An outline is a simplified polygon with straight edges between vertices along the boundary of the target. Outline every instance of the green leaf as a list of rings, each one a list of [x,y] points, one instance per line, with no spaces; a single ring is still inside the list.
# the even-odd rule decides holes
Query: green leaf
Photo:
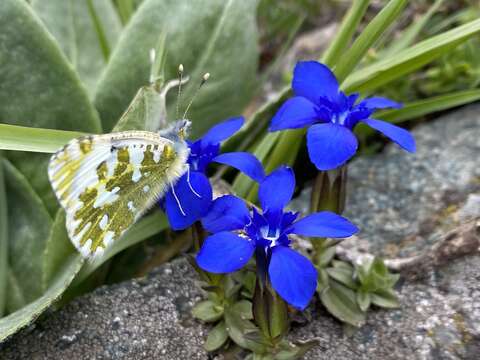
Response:
[[[98,79],[106,65],[109,51],[116,43],[120,34],[122,27],[118,14],[110,0],[80,1],[76,0],[33,0],[31,5],[55,39],[91,94],[93,94]]]
[[[265,158],[266,159],[271,150],[275,145],[276,140],[280,137],[280,132],[275,132],[271,133],[267,133],[262,139],[258,145],[253,153],[262,163]],[[232,188],[236,194],[240,197],[246,197],[251,189],[255,182],[245,175],[240,172],[235,179],[233,183]]]
[[[265,346],[262,342],[262,339],[257,327],[250,321],[242,318],[240,314],[233,309],[229,308],[225,309],[224,317],[227,331],[231,339],[239,346],[250,350],[254,352],[260,353],[264,352]]]
[[[101,132],[100,122],[84,88],[73,69],[52,37],[34,13],[26,1],[10,0],[1,0],[0,5],[0,73],[0,122],[14,125],[94,132]],[[29,154],[21,152],[10,152],[5,154],[12,162],[29,180],[33,188],[46,204],[51,214],[55,214],[58,205],[47,178],[47,167],[48,157],[42,154]]]
[[[271,155],[268,157],[268,161],[265,167],[265,170],[268,174],[279,166],[284,164],[292,167],[302,142],[297,139],[304,137],[305,129],[297,129],[295,130],[290,130],[282,131],[278,140],[273,150]]]
[[[196,318],[206,322],[213,322],[218,320],[222,317],[223,313],[223,309],[219,308],[219,306],[214,302],[209,300],[205,300],[198,303],[192,308],[192,315]]]
[[[235,311],[243,317],[241,318],[249,320],[253,319],[252,304],[250,301],[246,300],[241,300],[237,302],[233,305],[234,312]]]
[[[59,273],[52,283],[51,287],[38,299],[28,305],[4,318],[0,319],[0,343],[4,341],[5,339],[33,321],[55,301],[65,290],[71,282],[82,266],[83,260],[78,254],[68,259],[64,268]]]
[[[6,295],[8,295],[6,299],[6,314],[10,313],[27,305],[27,302],[23,294],[22,290],[19,286],[18,282],[13,273],[11,269],[8,269],[7,280],[7,290],[8,290]]]
[[[356,299],[358,304],[360,308],[363,312],[366,312],[370,306],[371,302],[371,298],[370,293],[367,292],[362,290],[359,290],[356,295]]]
[[[419,18],[414,17],[412,22],[407,29],[403,31],[399,37],[394,39],[391,43],[391,45],[384,51],[388,54],[393,54],[410,46],[428,23],[432,17],[437,11],[445,0],[436,0],[435,2],[428,10],[424,15]]]
[[[343,268],[327,268],[326,270],[329,276],[334,279],[350,288],[354,290],[358,287],[357,283],[354,281],[353,276],[353,271]]]
[[[375,17],[365,28],[351,46],[340,58],[335,67],[334,71],[340,83],[344,80],[359,63],[370,48],[380,37],[384,33],[387,28],[391,26],[408,2],[408,0],[391,0]]]
[[[177,78],[178,64],[183,63],[186,72],[190,77],[190,82],[185,87],[182,97],[182,109],[195,92],[204,73],[211,72],[211,78],[199,93],[188,116],[193,122],[193,137],[200,135],[213,124],[229,116],[238,115],[250,98],[250,91],[254,83],[257,64],[257,34],[255,19],[256,0],[237,1],[231,0],[224,1],[208,0],[186,4],[182,1],[146,0],[137,10],[131,19],[112,55],[106,70],[99,82],[95,97],[95,103],[101,115],[104,126],[107,130],[112,128],[139,88],[148,82],[149,68],[149,51],[156,45],[159,35],[164,29],[167,33],[167,58],[165,75],[167,79]],[[175,118],[175,101],[170,101],[169,106],[169,119]]]
[[[323,55],[321,61],[329,66],[336,64],[342,53],[348,46],[355,32],[358,28],[358,26],[368,7],[370,0],[355,0],[352,4],[342,20],[340,27],[330,45]]]
[[[228,338],[228,331],[227,333],[225,322],[221,320],[215,327],[210,330],[206,341],[204,345],[205,349],[210,352],[214,351],[218,349],[225,343]]]
[[[75,280],[74,286],[78,284],[84,280],[104,263],[118,253],[129,247],[147,239],[156,234],[168,228],[168,221],[165,215],[161,211],[156,211],[151,214],[144,217],[132,226],[127,232],[127,233],[105,250],[103,256],[92,261],[86,262],[80,273]]]
[[[331,246],[323,249],[318,257],[318,261],[316,261],[316,265],[322,268],[327,267],[336,254],[336,250],[335,246]]]
[[[366,316],[364,312],[362,312],[357,303],[356,298],[356,294],[354,291],[335,281],[329,280],[329,286],[320,292],[320,298],[323,304],[331,314],[340,320],[354,326],[359,327],[365,322]]]
[[[47,240],[43,256],[43,279],[42,279],[45,289],[50,285],[52,280],[64,264],[67,258],[76,252],[76,251],[69,238],[66,229],[65,220],[65,212],[63,209],[59,209],[56,215]]]
[[[8,160],[4,160],[3,165],[5,173],[8,206],[9,212],[8,224],[9,234],[9,264],[12,275],[26,302],[31,302],[44,293],[42,278],[43,270],[43,255],[52,222],[51,218],[43,203],[30,186],[26,179]]]
[[[349,75],[342,85],[343,89],[348,92],[358,91],[363,92],[368,92],[412,72],[417,69],[441,56],[480,32],[480,19],[478,19],[438,35],[425,40],[415,45],[383,59],[373,64],[358,70]]]
[[[8,232],[8,218],[7,199],[5,181],[4,170],[2,165],[3,161],[2,153],[0,151],[0,318],[4,315],[7,295],[8,265],[8,243],[9,239]]]
[[[375,292],[376,293],[371,293],[371,301],[374,305],[385,308],[398,308],[400,305],[398,301],[398,299],[394,291],[395,290],[386,290],[382,289]]]
[[[405,104],[403,108],[399,109],[379,112],[375,115],[380,119],[394,123],[399,123],[433,113],[480,100],[480,89],[471,89],[433,97]]]
[[[72,139],[85,134],[78,132],[67,131],[48,129],[41,129],[37,128],[3,124],[0,124],[0,150],[10,150],[34,152],[47,153],[53,153]]]

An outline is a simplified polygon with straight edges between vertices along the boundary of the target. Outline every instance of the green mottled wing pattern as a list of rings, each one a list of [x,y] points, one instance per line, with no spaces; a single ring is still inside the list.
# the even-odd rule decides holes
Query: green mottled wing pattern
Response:
[[[188,155],[188,146],[182,141],[175,142],[153,133],[142,131],[129,131],[104,135],[88,136],[74,139],[52,156],[48,169],[50,181],[57,197],[66,212],[66,228],[71,241],[84,257],[99,257],[109,245],[120,238],[128,228],[136,222],[140,216],[162,196],[170,184],[176,181],[185,171],[185,165]]]

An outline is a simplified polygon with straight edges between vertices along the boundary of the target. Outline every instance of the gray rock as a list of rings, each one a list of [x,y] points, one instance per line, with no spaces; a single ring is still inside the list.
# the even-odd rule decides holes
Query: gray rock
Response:
[[[201,299],[199,287],[195,285],[196,277],[187,261],[177,261],[159,268],[144,279],[134,280],[109,287],[103,287],[72,302],[60,311],[50,314],[31,327],[16,335],[0,349],[0,359],[9,359],[59,359],[179,359],[206,359],[207,355],[202,346],[206,332],[204,327],[190,317],[190,308]]]
[[[415,131],[418,147],[418,154],[410,155],[390,145],[383,154],[355,160],[350,167],[350,183],[347,215],[362,228],[361,238],[369,241],[371,251],[393,256],[416,253],[432,243],[459,221],[478,216],[478,199],[480,184],[480,105],[474,105],[452,113],[433,122],[418,127]],[[1,359],[208,359],[202,345],[207,329],[189,316],[191,306],[202,296],[195,284],[196,276],[185,261],[181,259],[159,268],[144,280],[134,280],[110,287],[105,287],[74,301],[63,309],[43,319],[10,339],[0,350]],[[320,345],[306,354],[307,359],[479,359],[480,350],[480,256],[472,255],[425,274],[422,279],[404,281],[398,288],[402,307],[397,310],[371,312],[366,325],[352,334],[324,311],[318,303],[313,304],[313,321],[303,326],[295,326],[291,334],[292,339],[319,338]]]
[[[421,281],[403,283],[399,291],[401,308],[394,310],[376,310],[370,312],[366,324],[351,335],[342,329],[340,324],[317,309],[314,320],[306,326],[296,329],[293,334],[296,339],[319,338],[320,346],[313,349],[304,357],[308,360],[325,359],[396,359],[442,360],[453,359],[478,359],[480,354],[480,256],[472,256],[454,262],[437,271],[433,271]]]

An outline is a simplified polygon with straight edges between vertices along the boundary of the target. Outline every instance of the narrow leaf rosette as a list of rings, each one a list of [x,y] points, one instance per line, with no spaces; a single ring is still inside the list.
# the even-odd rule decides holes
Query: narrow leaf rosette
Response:
[[[399,108],[403,105],[386,98],[378,97],[372,97],[359,100],[359,93],[347,95],[340,90],[336,77],[327,66],[315,61],[304,61],[297,63],[294,72],[292,86],[295,96],[284,103],[273,118],[270,125],[270,131],[275,131],[308,127],[307,136],[307,142],[308,152],[311,160],[319,170],[330,170],[342,166],[357,152],[358,142],[353,130],[358,123],[363,123],[377,130],[409,152],[415,152],[416,148],[414,139],[408,131],[386,122],[372,118],[372,114],[378,109],[393,108]]]
[[[308,259],[290,247],[291,241],[288,235],[295,234],[306,236],[344,238],[352,235],[359,230],[346,219],[331,212],[321,212],[312,214],[298,220],[298,213],[283,210],[292,198],[295,186],[295,178],[292,170],[287,167],[281,167],[262,180],[259,187],[259,198],[262,210],[253,209],[249,210],[243,200],[231,195],[226,195],[215,200],[208,214],[202,220],[203,227],[212,234],[206,238],[197,256],[197,263],[202,269],[214,273],[229,273],[241,269],[255,253],[258,273],[261,279],[268,277],[273,288],[286,302],[299,309],[304,309],[308,304],[315,291],[317,282],[317,271]]]
[[[233,166],[256,180],[260,179],[264,176],[262,167],[256,158],[251,154],[240,152],[223,154],[219,155],[221,142],[227,139],[239,130],[244,122],[244,117],[235,117],[227,120],[213,127],[201,138],[195,141],[187,141],[190,151],[188,162],[189,169],[166,194],[160,202],[168,217],[172,229],[177,230],[185,229],[203,217],[208,211],[212,202],[212,187],[207,176],[207,169],[210,163],[216,162]]]

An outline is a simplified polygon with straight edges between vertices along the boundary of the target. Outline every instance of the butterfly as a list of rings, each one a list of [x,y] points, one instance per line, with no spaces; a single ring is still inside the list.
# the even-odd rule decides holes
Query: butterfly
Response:
[[[187,120],[180,120],[170,127],[159,132],[139,131],[128,131],[99,135],[88,135],[72,140],[51,157],[48,167],[48,176],[56,196],[66,213],[66,227],[68,235],[74,245],[86,259],[101,256],[106,248],[114,241],[118,240],[188,169],[187,161],[190,149],[184,139],[191,122]]]

